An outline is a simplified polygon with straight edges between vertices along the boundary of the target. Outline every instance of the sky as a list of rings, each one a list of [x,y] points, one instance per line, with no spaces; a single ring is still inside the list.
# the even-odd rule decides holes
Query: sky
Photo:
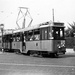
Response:
[[[75,0],[0,0],[0,24],[4,24],[4,28],[7,29],[14,29],[19,27],[17,26],[16,22],[20,8],[18,7],[27,7],[33,20],[32,25],[36,25],[44,22],[51,21],[53,19],[52,16],[52,9],[54,9],[54,21],[59,22],[64,22],[65,26],[68,26],[68,23],[73,23],[74,20],[75,22]],[[31,19],[27,18],[26,19],[26,26],[28,26],[29,21],[27,21]],[[24,22],[19,22],[22,23],[18,26],[22,27],[22,25],[20,25]]]

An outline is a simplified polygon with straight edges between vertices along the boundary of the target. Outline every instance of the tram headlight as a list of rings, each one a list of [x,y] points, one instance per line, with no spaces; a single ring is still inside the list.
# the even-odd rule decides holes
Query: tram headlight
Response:
[[[58,46],[56,47],[61,48],[61,45],[59,44],[56,45]]]
[[[65,41],[63,40],[61,40],[60,43],[57,44],[57,47],[60,48],[65,47]]]
[[[61,46],[58,46],[58,48],[61,48]]]
[[[61,40],[61,46],[64,47],[65,47],[65,40]]]

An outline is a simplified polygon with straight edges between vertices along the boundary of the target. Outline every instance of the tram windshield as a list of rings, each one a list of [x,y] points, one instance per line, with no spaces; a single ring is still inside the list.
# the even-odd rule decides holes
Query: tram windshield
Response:
[[[50,38],[57,40],[62,39],[64,39],[64,27],[52,27],[52,28],[49,34]]]
[[[64,39],[64,27],[53,27],[52,31],[53,29],[53,35],[54,39]]]

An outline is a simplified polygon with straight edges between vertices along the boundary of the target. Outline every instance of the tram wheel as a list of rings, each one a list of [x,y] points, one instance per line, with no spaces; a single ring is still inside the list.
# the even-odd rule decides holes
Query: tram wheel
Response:
[[[50,53],[51,58],[52,57],[55,57],[55,54],[54,53]]]
[[[34,52],[32,51],[30,51],[30,56],[33,56]]]
[[[62,53],[65,54],[65,52]]]
[[[27,55],[30,55],[30,51],[29,52],[28,50]]]
[[[16,55],[17,54],[21,54],[20,50],[15,50]]]
[[[55,56],[56,57],[60,56],[56,53]]]

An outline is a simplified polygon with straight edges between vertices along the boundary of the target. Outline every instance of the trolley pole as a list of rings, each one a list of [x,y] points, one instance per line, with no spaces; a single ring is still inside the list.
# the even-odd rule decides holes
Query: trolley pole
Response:
[[[4,24],[0,24],[0,27],[2,35],[2,52],[4,52],[3,41],[3,36]]]
[[[53,22],[52,22],[54,26],[54,9],[52,9],[52,14]]]
[[[53,23],[54,21],[54,9],[52,9],[53,19]]]

